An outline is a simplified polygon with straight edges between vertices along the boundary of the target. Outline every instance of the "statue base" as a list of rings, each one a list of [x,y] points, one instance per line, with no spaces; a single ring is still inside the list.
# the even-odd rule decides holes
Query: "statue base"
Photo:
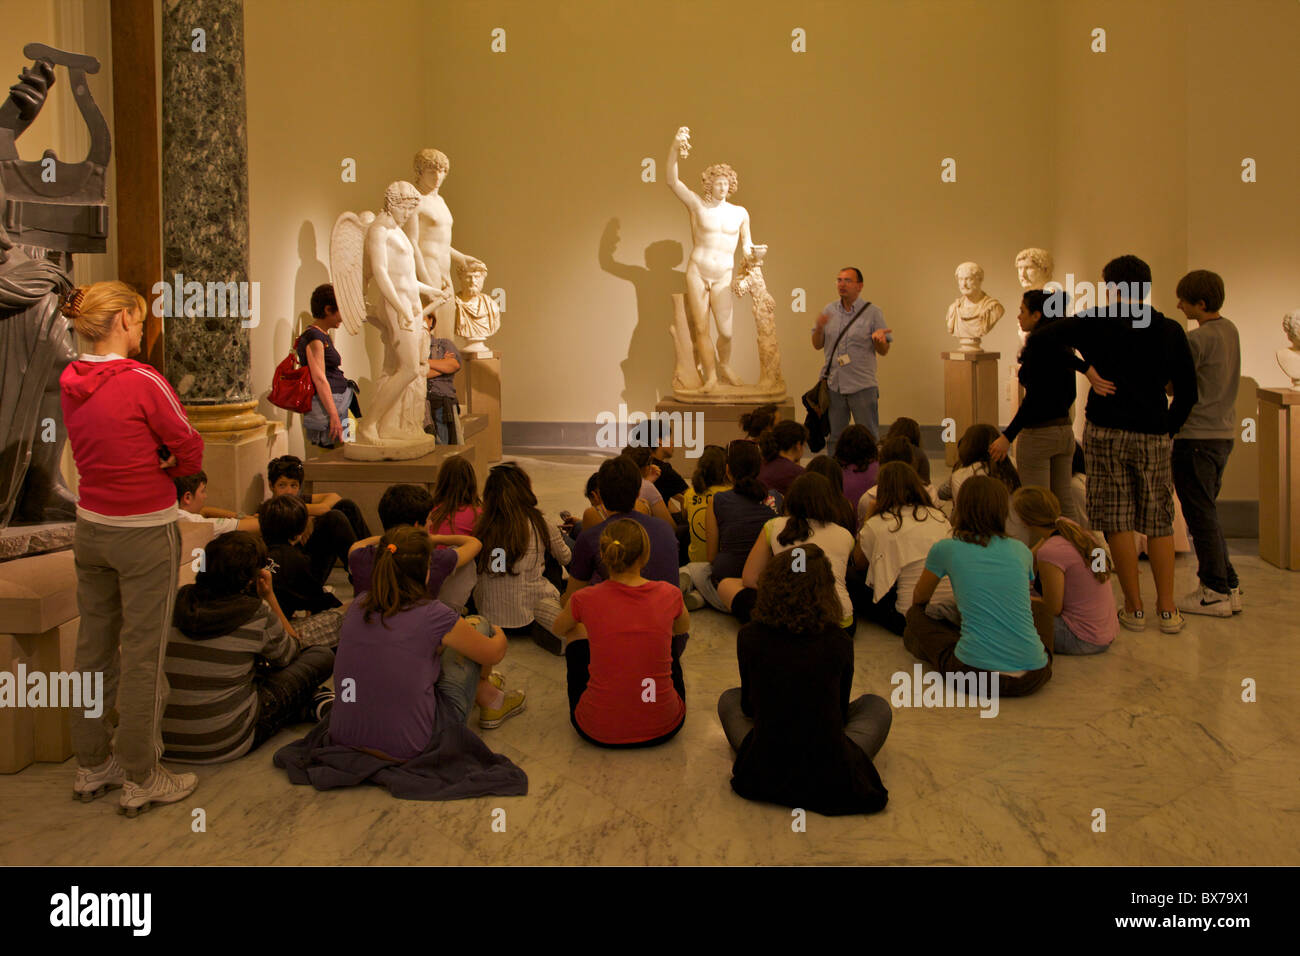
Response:
[[[1259,471],[1259,556],[1266,562],[1282,569],[1300,570],[1300,390],[1281,388],[1257,388],[1259,418],[1258,437]]]
[[[691,440],[701,442],[700,449],[705,444],[717,444],[725,447],[732,440],[744,438],[745,434],[739,423],[740,415],[753,410],[754,404],[749,402],[724,403],[684,402],[670,398],[659,402],[655,407],[655,416],[678,415],[685,431],[685,416],[691,416]],[[768,399],[778,406],[779,419],[796,420],[796,409],[793,401],[783,398]],[[687,467],[694,468],[693,462]]]
[[[780,404],[788,399],[788,390],[783,379],[772,385],[759,384],[731,385],[719,384],[709,389],[673,386],[673,396],[680,402],[686,404],[729,405],[759,405],[769,403]]]
[[[343,444],[344,457],[351,460],[364,461],[408,460],[422,457],[431,453],[437,445],[435,438],[429,435],[421,435],[410,439],[388,440],[378,444],[363,443],[360,440]]]

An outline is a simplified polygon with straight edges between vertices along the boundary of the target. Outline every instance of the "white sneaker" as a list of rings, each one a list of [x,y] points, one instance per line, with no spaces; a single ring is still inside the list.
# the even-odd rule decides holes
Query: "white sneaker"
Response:
[[[105,794],[110,789],[123,787],[125,780],[125,775],[115,756],[110,754],[109,760],[97,768],[78,767],[74,784],[73,798],[85,802],[90,802]]]
[[[119,811],[132,818],[149,809],[155,804],[168,804],[181,801],[197,788],[197,776],[192,773],[174,774],[159,763],[145,783],[136,783],[128,779],[124,781]]]
[[[1199,584],[1198,588],[1177,602],[1177,606],[1180,611],[1187,613],[1220,617],[1230,617],[1233,613],[1230,595],[1217,592]]]
[[[1242,592],[1240,587],[1235,587],[1230,590],[1230,601],[1232,613],[1237,614],[1241,613],[1243,609],[1242,598]]]

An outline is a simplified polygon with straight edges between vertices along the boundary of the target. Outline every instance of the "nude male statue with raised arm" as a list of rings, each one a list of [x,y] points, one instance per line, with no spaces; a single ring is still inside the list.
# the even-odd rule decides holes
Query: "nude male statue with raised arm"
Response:
[[[727,198],[737,190],[737,176],[727,164],[716,164],[707,168],[702,175],[704,196],[698,195],[686,187],[678,178],[678,159],[690,152],[689,129],[684,126],[677,131],[669,152],[666,175],[667,185],[689,210],[694,245],[686,268],[687,302],[697,360],[704,380],[703,390],[715,388],[719,384],[742,385],[731,370],[733,294],[731,287],[736,248],[739,240],[744,255],[750,256],[756,249],[751,239],[749,213],[742,207],[728,202]],[[716,365],[709,335],[709,314],[711,310],[717,330]]]

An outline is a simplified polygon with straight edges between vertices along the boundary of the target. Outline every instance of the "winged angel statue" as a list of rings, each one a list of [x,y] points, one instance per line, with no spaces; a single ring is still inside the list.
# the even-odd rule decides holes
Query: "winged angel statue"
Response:
[[[330,272],[344,326],[352,335],[360,334],[363,322],[368,321],[379,329],[384,348],[384,362],[378,388],[355,441],[345,444],[346,457],[369,460],[418,458],[432,450],[435,440],[423,431],[426,371],[431,337],[423,317],[450,299],[450,294],[418,280],[415,249],[402,228],[421,198],[414,185],[400,180],[386,188],[384,210],[378,214],[343,212],[332,229],[330,245]],[[369,311],[365,293],[372,282],[379,293],[377,315]],[[430,304],[421,306],[422,294]]]

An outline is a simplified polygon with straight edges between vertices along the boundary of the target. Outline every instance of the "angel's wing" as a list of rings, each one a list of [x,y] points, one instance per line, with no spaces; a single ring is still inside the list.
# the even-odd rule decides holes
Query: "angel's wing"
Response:
[[[353,335],[359,334],[366,317],[365,287],[368,279],[365,260],[365,239],[369,226],[375,219],[374,213],[366,211],[359,214],[347,212],[340,215],[332,229],[330,241],[330,273],[344,327]]]

